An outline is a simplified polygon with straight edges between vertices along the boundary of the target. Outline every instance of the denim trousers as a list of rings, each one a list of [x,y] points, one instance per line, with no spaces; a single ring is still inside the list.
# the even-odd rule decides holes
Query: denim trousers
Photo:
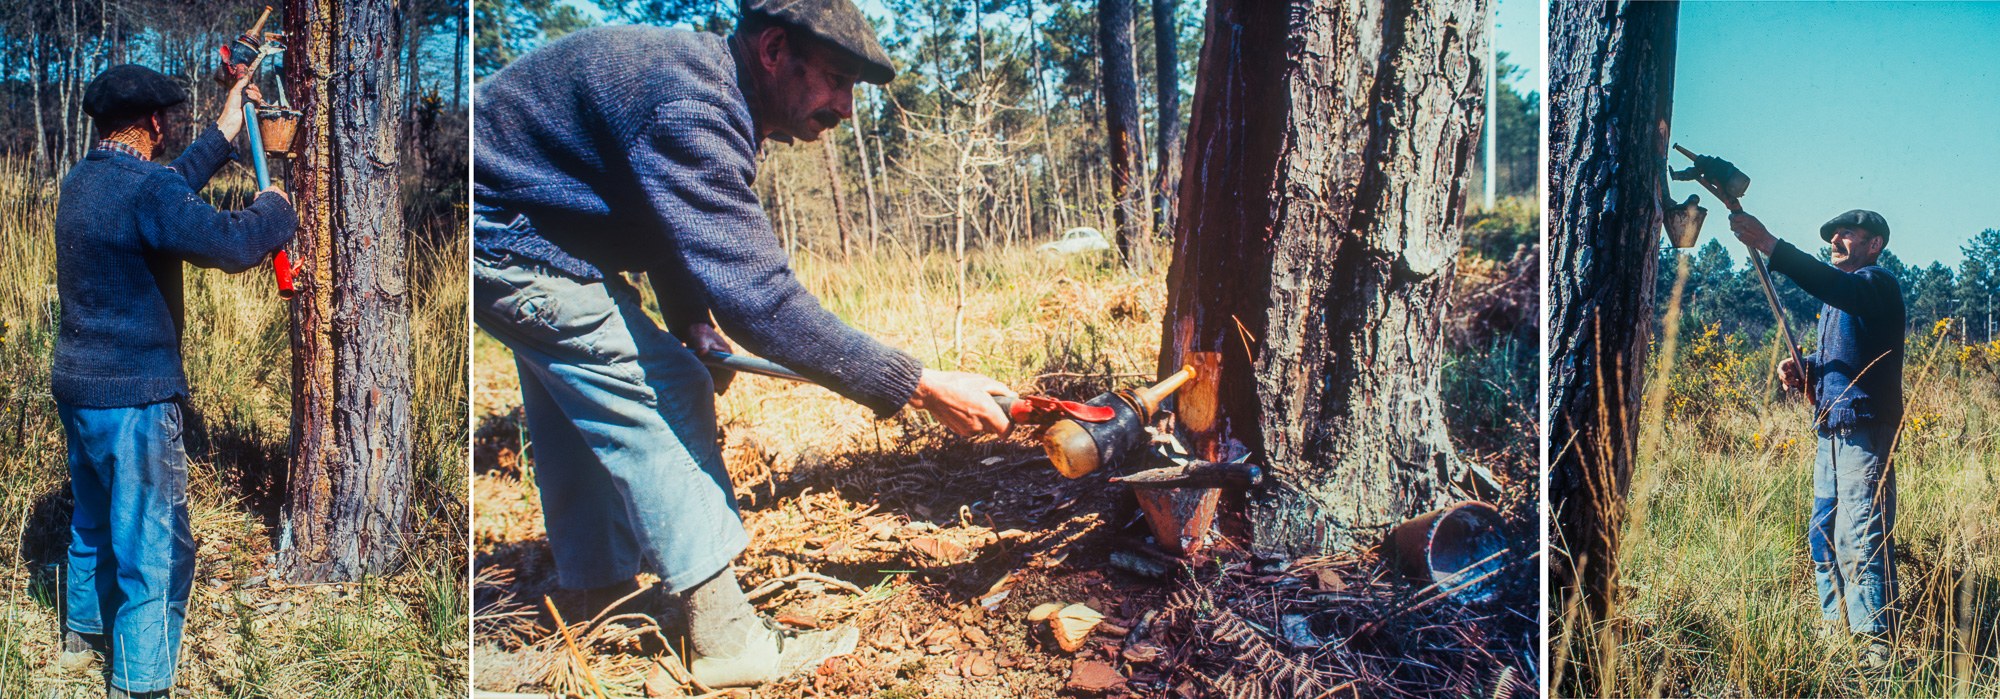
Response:
[[[1844,607],[1850,630],[1856,633],[1889,634],[1896,582],[1892,540],[1897,501],[1894,473],[1888,463],[1897,423],[1834,429],[1820,428],[1814,471],[1813,511],[1807,533],[1822,615],[1826,621],[1839,622]]]
[[[68,464],[74,501],[65,592],[65,624],[72,632],[110,635],[111,683],[132,693],[159,691],[172,687],[195,566],[195,550],[187,504],[187,462],[183,444],[181,404],[171,400],[133,407],[87,408],[57,404],[67,436]]]
[[[639,292],[618,275],[599,281],[583,280],[508,253],[498,259],[480,252],[474,262],[474,320],[513,351],[532,443],[534,474],[560,586],[584,590],[630,580],[645,564],[660,576],[670,592],[681,592],[721,572],[749,543],[719,448],[712,377],[692,352],[645,313]]]

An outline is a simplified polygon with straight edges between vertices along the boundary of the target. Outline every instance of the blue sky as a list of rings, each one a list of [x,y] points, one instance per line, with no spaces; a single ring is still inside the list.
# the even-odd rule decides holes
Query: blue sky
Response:
[[[1912,266],[1938,261],[1955,267],[1962,258],[1958,245],[1984,228],[2000,228],[2000,43],[1992,40],[2000,26],[2000,3],[1897,3],[1683,2],[1680,11],[1672,133],[1674,141],[1691,150],[1731,160],[1754,180],[1742,204],[1780,237],[1809,250],[1818,250],[1817,226],[1840,212],[1861,207],[1882,213],[1893,229],[1890,249]],[[1692,183],[1674,183],[1675,199],[1699,192],[1710,211],[1703,238],[1720,237],[1740,261],[1742,248],[1728,231],[1725,210]],[[1685,159],[1674,155],[1674,167],[1685,167]]]
[[[1544,89],[1541,66],[1543,49],[1541,34],[1541,3],[1528,0],[1496,0],[1494,7],[1496,28],[1492,38],[1495,50],[1510,53],[1508,62],[1522,68],[1510,82],[1517,92],[1525,95],[1529,92],[1543,93]]]

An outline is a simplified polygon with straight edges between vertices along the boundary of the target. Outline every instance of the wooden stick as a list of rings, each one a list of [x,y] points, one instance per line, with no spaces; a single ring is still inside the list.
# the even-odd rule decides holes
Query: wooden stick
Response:
[[[1196,461],[1184,465],[1152,469],[1129,475],[1110,478],[1110,483],[1123,483],[1135,488],[1175,488],[1186,487],[1219,488],[1225,487],[1245,489],[1256,486],[1262,481],[1263,474],[1260,468],[1251,464]]]

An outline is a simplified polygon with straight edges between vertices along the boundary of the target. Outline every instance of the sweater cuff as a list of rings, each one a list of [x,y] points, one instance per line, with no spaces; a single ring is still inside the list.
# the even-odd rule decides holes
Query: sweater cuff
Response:
[[[900,350],[891,349],[884,359],[886,365],[872,375],[869,380],[852,385],[853,394],[849,397],[875,411],[877,419],[886,419],[895,415],[909,402],[922,376],[923,366],[921,362],[907,353]]]

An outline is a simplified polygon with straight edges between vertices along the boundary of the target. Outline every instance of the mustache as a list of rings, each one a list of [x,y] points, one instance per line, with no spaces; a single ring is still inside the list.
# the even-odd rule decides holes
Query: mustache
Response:
[[[809,118],[824,129],[831,129],[838,125],[842,118],[839,114],[829,109],[820,109],[812,113]]]

